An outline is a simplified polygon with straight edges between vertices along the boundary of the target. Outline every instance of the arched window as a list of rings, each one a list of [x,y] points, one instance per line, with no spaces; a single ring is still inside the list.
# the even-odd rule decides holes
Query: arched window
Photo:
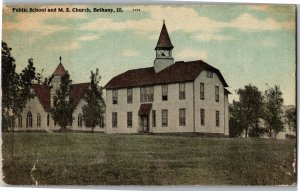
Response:
[[[27,113],[26,127],[32,127],[32,115],[30,111]]]
[[[73,125],[73,118],[72,113],[69,117],[68,125],[71,126]]]
[[[50,116],[51,115],[47,114],[47,126],[49,126],[50,120]]]
[[[78,116],[78,127],[82,127],[82,115],[80,113]]]
[[[38,112],[37,117],[37,127],[40,127],[41,125],[41,116]]]
[[[18,127],[22,127],[22,116],[20,115],[18,115]]]
[[[100,128],[104,128],[104,119],[103,115],[100,115],[99,120],[100,120],[99,123]]]

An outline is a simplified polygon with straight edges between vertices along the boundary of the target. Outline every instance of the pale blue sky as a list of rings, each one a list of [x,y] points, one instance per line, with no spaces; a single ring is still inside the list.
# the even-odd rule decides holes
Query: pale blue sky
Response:
[[[50,76],[60,61],[58,56],[62,55],[62,63],[69,72],[74,83],[85,82],[89,81],[90,71],[99,68],[102,78],[102,85],[104,85],[114,76],[130,69],[153,66],[155,55],[154,49],[161,29],[163,19],[165,19],[168,31],[174,47],[173,54],[176,61],[182,60],[187,61],[200,59],[219,69],[229,85],[229,89],[233,94],[229,100],[238,98],[233,91],[247,84],[251,83],[263,91],[268,87],[278,84],[282,90],[285,104],[295,104],[295,6],[249,5],[193,5],[185,6],[181,5],[165,6],[152,5],[120,6],[116,5],[110,6],[93,5],[89,6],[73,6],[51,5],[52,8],[64,7],[91,8],[108,8],[123,7],[124,13],[13,13],[9,7],[4,8],[3,23],[3,39],[9,46],[13,48],[12,53],[16,60],[17,68],[19,72],[26,66],[28,58],[33,58],[38,72],[44,69],[43,76]],[[139,8],[141,12],[133,12],[132,8]]]

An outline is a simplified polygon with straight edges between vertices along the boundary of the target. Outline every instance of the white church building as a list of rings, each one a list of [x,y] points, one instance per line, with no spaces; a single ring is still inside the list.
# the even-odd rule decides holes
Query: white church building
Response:
[[[36,130],[34,131],[42,130],[51,131],[60,129],[59,125],[55,123],[49,112],[52,104],[53,104],[53,98],[60,87],[61,81],[61,77],[67,72],[61,62],[61,56],[60,58],[60,62],[55,70],[52,75],[52,78],[49,85],[33,84],[31,90],[34,96],[34,97],[27,102],[25,107],[22,112],[17,118],[15,122],[14,129],[16,131],[29,131]],[[81,131],[91,131],[91,128],[87,128],[84,124],[82,116],[82,106],[87,103],[83,100],[83,96],[90,86],[90,83],[80,83],[76,84],[70,84],[70,92],[69,99],[75,107],[75,109],[72,115],[73,121],[66,127],[70,130]],[[103,117],[99,126],[94,128],[94,131],[99,131],[104,132],[104,119]]]
[[[174,47],[171,42],[165,23],[164,22],[155,50],[156,56],[153,67],[130,70],[114,77],[105,85],[106,93],[106,133],[137,133],[141,132],[158,133],[200,133],[229,135],[228,94],[231,94],[226,88],[228,85],[219,70],[201,60],[189,61],[179,61],[175,62],[172,56],[172,50]]]

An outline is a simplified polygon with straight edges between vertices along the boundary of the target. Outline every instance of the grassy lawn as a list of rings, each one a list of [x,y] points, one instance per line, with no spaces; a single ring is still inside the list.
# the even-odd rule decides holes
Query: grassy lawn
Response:
[[[60,185],[121,185],[222,185],[226,184],[243,185],[285,185],[293,183],[297,180],[293,170],[292,163],[294,158],[295,140],[241,139],[185,137],[174,136],[134,135],[112,135],[93,133],[14,133],[13,137],[10,133],[3,133],[3,165],[4,181],[9,184],[35,184],[35,180],[40,185],[47,185],[51,184]]]

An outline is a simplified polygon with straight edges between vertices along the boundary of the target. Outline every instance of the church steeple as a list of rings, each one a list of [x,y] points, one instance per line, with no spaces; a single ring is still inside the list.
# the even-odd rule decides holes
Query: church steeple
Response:
[[[59,60],[60,61],[59,64],[55,70],[53,74],[55,76],[60,76],[66,73],[66,71],[64,67],[61,62],[62,58],[60,55]]]
[[[163,24],[159,38],[157,44],[155,48],[155,50],[162,49],[170,49],[170,50],[174,48],[174,47],[171,42],[167,29],[165,23],[164,19],[163,22]]]
[[[167,29],[165,23],[165,21],[163,21],[163,25],[160,34],[157,44],[155,48],[156,54],[156,58],[154,61],[154,68],[156,73],[157,73],[173,64],[174,64],[174,60],[172,56],[172,50],[174,47],[171,42]]]

